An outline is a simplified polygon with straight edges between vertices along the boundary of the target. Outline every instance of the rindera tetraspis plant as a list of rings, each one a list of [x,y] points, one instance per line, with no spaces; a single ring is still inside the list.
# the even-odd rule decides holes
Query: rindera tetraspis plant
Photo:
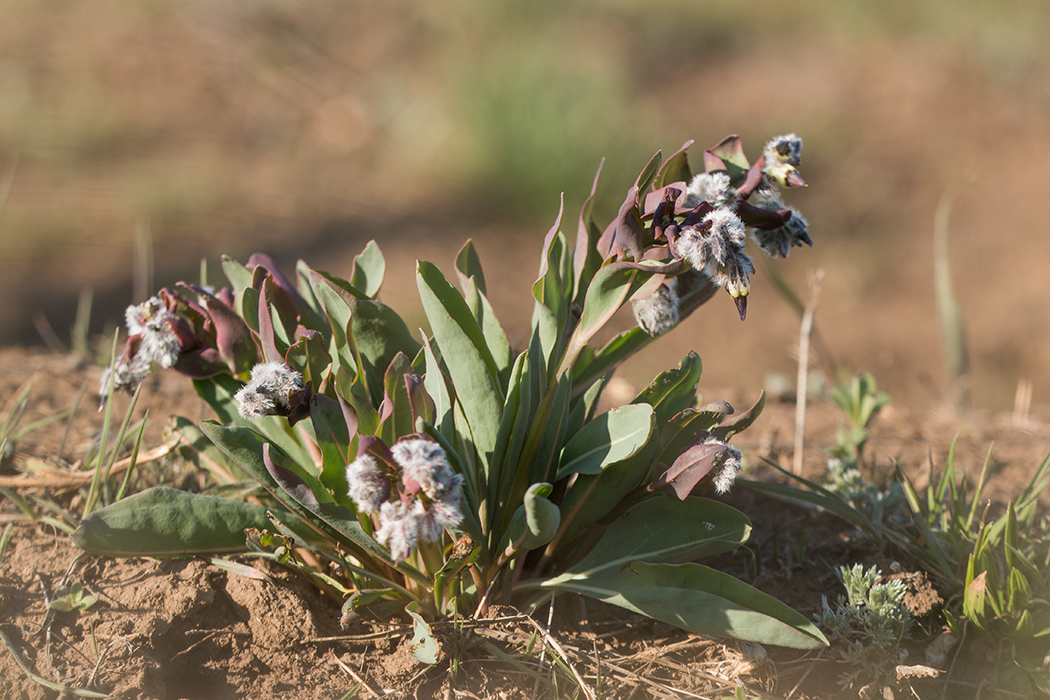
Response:
[[[223,260],[230,286],[219,291],[183,283],[128,311],[128,350],[106,379],[119,387],[137,384],[154,363],[188,374],[219,418],[200,427],[224,453],[267,490],[270,507],[155,488],[103,509],[83,521],[73,539],[87,551],[121,555],[252,551],[296,568],[345,600],[344,617],[401,610],[423,616],[469,613],[510,598],[528,609],[556,592],[579,592],[694,631],[802,648],[827,644],[815,626],[786,605],[727,575],[693,561],[740,545],[750,535],[749,519],[726,504],[692,493],[709,473],[718,493],[731,487],[742,457],[727,441],[757,418],[763,401],[736,417],[726,402],[696,406],[701,360],[693,353],[659,376],[629,404],[598,414],[600,395],[614,369],[725,288],[744,318],[753,265],[744,251],[746,233],[768,254],[783,257],[792,246],[810,243],[804,218],[781,202],[779,187],[803,184],[798,171],[802,141],[792,134],[772,140],[753,166],[735,136],[704,153],[705,172],[693,176],[684,147],[664,162],[658,152],[630,188],[616,218],[603,229],[593,221],[591,203],[598,179],[577,221],[574,246],[561,230],[561,214],[544,239],[528,346],[513,350],[488,301],[486,281],[474,246],[468,241],[455,260],[458,291],[432,263],[419,261],[415,279],[431,330],[417,339],[398,315],[378,299],[385,263],[374,241],[357,257],[348,280],[299,264],[295,284],[266,256],[253,256],[246,265]],[[601,345],[593,340],[617,311],[630,303],[640,325]],[[306,551],[336,567],[307,567]]]

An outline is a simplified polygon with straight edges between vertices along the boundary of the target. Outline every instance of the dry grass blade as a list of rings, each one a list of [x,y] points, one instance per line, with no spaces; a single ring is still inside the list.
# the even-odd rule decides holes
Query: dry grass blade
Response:
[[[526,621],[530,623],[541,635],[546,643],[550,645],[552,649],[558,653],[562,660],[570,670],[576,680],[583,695],[590,700],[597,700],[594,691],[589,688],[583,678],[577,670],[569,655],[557,640],[540,624],[530,617],[526,617]]]
[[[811,336],[813,331],[815,311],[819,301],[821,284],[823,279],[823,270],[819,270],[814,274],[811,284],[810,299],[805,308],[802,318],[800,328],[795,431],[792,470],[793,474],[800,474],[802,470],[809,362]]]
[[[107,698],[108,694],[82,689],[74,688],[45,679],[31,670],[10,639],[0,627],[0,637],[12,655],[16,663],[26,676],[43,687],[63,693],[67,693],[77,697],[96,698]]]
[[[361,687],[376,697],[385,697],[388,693],[370,683],[362,676],[357,673],[348,665],[336,656],[334,651],[331,656],[330,663],[337,666],[353,679]]]
[[[91,483],[95,476],[95,472],[77,472],[57,468],[53,470],[39,470],[36,476],[0,476],[0,488],[52,488],[59,489],[78,488]],[[155,461],[169,455],[180,442],[182,438],[176,438],[151,450],[114,462],[109,472],[110,476],[122,473],[133,466]]]

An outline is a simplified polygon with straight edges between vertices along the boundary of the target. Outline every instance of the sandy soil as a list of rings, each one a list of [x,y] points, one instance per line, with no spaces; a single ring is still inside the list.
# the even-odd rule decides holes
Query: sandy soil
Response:
[[[410,628],[359,623],[344,631],[338,628],[339,604],[284,571],[260,565],[256,579],[222,570],[204,560],[110,559],[84,556],[54,526],[28,524],[9,498],[0,502],[0,522],[14,522],[13,536],[0,566],[0,620],[13,648],[38,676],[73,687],[101,690],[120,698],[335,698],[363,681],[366,693],[392,691],[387,697],[531,697],[533,680],[496,659],[486,643],[520,651],[535,630],[512,610],[498,611],[497,621],[478,621],[458,636],[436,625],[444,654],[438,667],[423,666],[409,656]],[[605,663],[606,698],[654,698],[671,688],[718,699],[738,683],[755,693],[787,694],[799,683],[795,698],[838,698],[836,666],[829,654],[817,656],[702,638],[592,602],[560,598],[551,629],[588,679]],[[748,547],[709,563],[746,579],[810,616],[819,610],[821,597],[839,592],[832,568],[847,563],[888,566],[885,556],[862,539],[848,537],[838,519],[738,488],[726,499],[750,516],[755,528]],[[894,459],[921,485],[930,459],[940,466],[955,435],[957,465],[976,471],[994,440],[988,497],[1001,500],[1015,495],[1050,449],[1049,416],[1037,416],[1023,427],[1011,425],[1008,416],[929,414],[919,416],[891,405],[877,419],[870,442],[871,478],[884,477]],[[42,427],[20,439],[0,472],[3,485],[24,499],[40,496],[75,513],[80,506],[77,460],[98,433],[100,419],[88,396],[67,433],[65,420]],[[95,386],[100,370],[68,356],[0,349],[0,396],[13,396],[28,377],[34,377],[23,425],[73,406],[82,385]],[[171,413],[204,417],[189,384],[171,372],[148,381],[137,415],[150,410],[146,445],[164,445],[163,426]],[[763,458],[790,463],[794,402],[773,401],[757,423],[738,441],[752,465]],[[828,401],[815,400],[808,411],[805,475],[818,478],[824,467],[823,449],[833,443],[839,413]],[[202,476],[173,453],[139,466],[133,485],[165,483],[196,489]],[[10,651],[0,654],[0,696],[14,698],[51,698],[57,695],[23,675]],[[100,601],[89,612],[48,613],[47,602],[59,587],[78,581]],[[995,664],[977,658],[955,677],[961,683]],[[753,395],[705,389],[706,396],[719,396],[742,408]],[[15,486],[31,478],[51,480],[46,487]],[[770,479],[769,471],[755,465],[748,476]],[[458,673],[448,673],[449,656],[458,658]],[[546,623],[545,609],[536,618]]]

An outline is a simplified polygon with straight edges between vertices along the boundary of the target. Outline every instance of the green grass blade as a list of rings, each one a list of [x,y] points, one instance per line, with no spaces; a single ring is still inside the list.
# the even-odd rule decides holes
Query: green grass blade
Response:
[[[4,643],[19,667],[27,677],[43,687],[62,693],[67,693],[77,697],[94,698],[108,698],[108,694],[82,689],[73,688],[62,684],[50,681],[34,673],[22,658],[16,647],[4,632],[0,628],[0,638]]]

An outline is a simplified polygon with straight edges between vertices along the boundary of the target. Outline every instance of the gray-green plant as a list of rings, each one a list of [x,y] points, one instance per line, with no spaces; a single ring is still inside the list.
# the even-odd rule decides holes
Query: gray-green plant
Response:
[[[85,612],[90,610],[97,601],[97,597],[88,593],[80,582],[75,582],[67,587],[60,588],[55,591],[55,595],[48,607],[57,612],[68,612],[75,611]]]
[[[876,567],[864,568],[862,564],[855,564],[851,567],[841,566],[835,571],[846,590],[846,596],[839,595],[833,605],[829,604],[826,596],[822,596],[822,609],[815,619],[828,633],[842,659],[850,666],[840,679],[840,684],[849,689],[858,683],[883,682],[888,672],[900,661],[899,646],[913,622],[902,601],[907,589],[901,580],[883,580],[881,571]]]
[[[103,377],[102,393],[138,385],[155,364],[187,374],[218,419],[199,426],[224,455],[263,487],[264,505],[161,488],[144,491],[87,515],[72,537],[86,551],[115,555],[249,554],[290,566],[342,601],[345,622],[363,615],[417,614],[423,618],[485,611],[492,603],[513,601],[530,610],[560,592],[580,593],[694,631],[801,648],[827,644],[814,624],[779,601],[695,559],[730,550],[747,540],[751,525],[744,514],[715,499],[693,494],[707,475],[718,494],[729,489],[740,469],[741,453],[728,441],[758,418],[763,401],[737,416],[726,402],[697,405],[701,360],[692,352],[624,405],[599,413],[602,391],[616,367],[687,317],[721,288],[728,292],[743,320],[754,267],[744,248],[748,234],[765,253],[784,258],[792,247],[810,243],[804,218],[781,200],[780,188],[804,184],[798,172],[802,140],[793,134],[773,139],[753,165],[734,136],[703,153],[704,172],[693,175],[684,147],[665,161],[657,152],[633,183],[615,219],[602,229],[591,216],[597,178],[575,226],[575,245],[561,230],[561,213],[545,237],[533,297],[532,329],[525,347],[513,349],[488,300],[486,279],[473,244],[468,241],[454,260],[459,290],[430,262],[418,261],[415,278],[430,330],[415,337],[401,317],[379,299],[386,263],[374,241],[358,255],[347,279],[298,263],[294,283],[264,254],[242,263],[222,260],[229,286],[219,290],[183,282],[128,310],[126,350]],[[639,326],[595,341],[620,309],[631,306]]]
[[[945,602],[942,613],[945,626],[962,639],[971,627],[976,632],[968,636],[1008,644],[1014,661],[1027,670],[1035,687],[1050,693],[1050,676],[1042,666],[1050,647],[1050,520],[1040,513],[1039,500],[1050,479],[1050,455],[1038,466],[1019,496],[1007,502],[1001,515],[992,518],[992,503],[982,499],[991,457],[990,451],[976,480],[971,483],[966,474],[957,471],[954,441],[942,471],[938,474],[931,459],[926,488],[920,490],[897,466],[892,487],[904,495],[901,506],[875,512],[824,486],[780,470],[802,486],[744,481],[746,487],[818,506],[845,519],[907,565],[928,573]]]
[[[851,378],[848,384],[840,383],[831,390],[831,397],[834,402],[844,413],[848,423],[844,425],[840,424],[837,431],[837,445],[830,451],[832,456],[840,461],[847,468],[856,468],[862,459],[863,449],[868,439],[870,425],[878,414],[890,401],[889,395],[877,390],[875,379],[869,373],[862,373]]]

